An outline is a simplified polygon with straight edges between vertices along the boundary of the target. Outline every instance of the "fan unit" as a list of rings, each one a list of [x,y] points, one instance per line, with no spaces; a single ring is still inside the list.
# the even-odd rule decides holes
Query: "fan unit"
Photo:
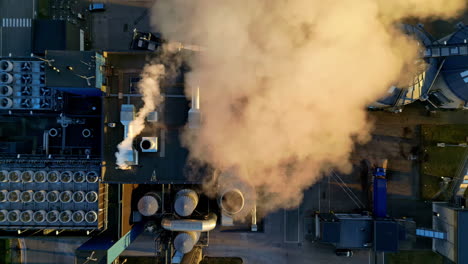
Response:
[[[0,73],[0,83],[8,84],[12,83],[14,78],[12,77],[14,76],[9,73],[4,72]]]
[[[13,63],[10,61],[3,60],[1,61],[0,62],[0,70],[2,71],[6,71],[8,72],[13,70]]]
[[[31,108],[32,106],[32,104],[31,99],[21,99],[20,106],[22,108]]]
[[[8,109],[12,107],[13,105],[13,101],[9,98],[1,98],[0,101],[0,109]]]
[[[51,95],[51,91],[50,88],[46,87],[41,87],[40,90],[40,96],[47,96]]]
[[[11,96],[13,93],[13,88],[10,86],[6,85],[2,85],[0,88],[0,96]]]
[[[41,76],[40,78],[40,82],[41,84],[45,84],[45,76]]]
[[[22,63],[21,64],[21,71],[30,71],[31,69],[31,63],[29,62],[24,62]]]
[[[25,84],[29,84],[32,83],[32,75],[28,74],[25,74],[21,76],[21,83]]]
[[[45,70],[45,63],[41,62],[40,65],[40,70],[43,71]]]
[[[40,102],[40,108],[45,109],[50,108],[51,104],[50,99],[41,99]]]
[[[25,96],[29,96],[32,95],[32,87],[30,86],[25,86],[21,87],[21,95]]]

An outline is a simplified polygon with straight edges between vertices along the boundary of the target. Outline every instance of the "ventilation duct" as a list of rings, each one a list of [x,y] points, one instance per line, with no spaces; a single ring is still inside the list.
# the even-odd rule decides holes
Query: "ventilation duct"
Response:
[[[0,210],[0,222],[5,222],[7,219],[8,211],[6,210]]]
[[[190,189],[184,189],[177,192],[174,207],[176,213],[181,216],[186,217],[191,215],[195,209],[198,203],[198,196],[196,192]]]
[[[41,223],[45,221],[46,216],[46,212],[43,210],[38,211],[34,212],[33,217],[34,222],[39,223]]]
[[[181,232],[175,237],[174,242],[174,248],[178,251],[184,254],[190,252],[198,241],[200,236],[200,232]]]
[[[72,214],[72,212],[68,210],[64,211],[62,211],[59,215],[59,221],[62,223],[66,223],[70,222]]]
[[[87,223],[93,223],[97,221],[97,213],[94,211],[90,211],[85,214],[85,219]]]
[[[8,191],[6,190],[1,190],[0,193],[0,202],[6,202],[8,194]]]
[[[57,191],[52,191],[47,193],[46,198],[49,203],[56,203],[59,199],[59,194],[61,194]]]
[[[40,183],[42,183],[46,181],[46,177],[47,173],[44,171],[36,171],[34,174],[34,181]]]
[[[85,180],[85,173],[81,171],[78,171],[73,174],[73,179],[75,183],[83,183]]]
[[[20,178],[21,172],[17,170],[13,171],[10,171],[8,175],[9,181],[12,182],[19,182],[20,180]]]
[[[7,84],[11,84],[13,81],[14,80],[13,75],[12,75],[9,73],[4,72],[0,72],[0,83]]]
[[[21,192],[19,190],[16,190],[8,192],[7,198],[9,202],[19,202]]]
[[[57,222],[59,216],[59,212],[57,210],[54,210],[47,212],[46,217],[46,221],[49,223],[53,223]]]
[[[13,88],[10,86],[6,85],[2,85],[1,87],[0,85],[0,96],[4,96],[7,97],[12,95],[13,93]]]
[[[9,211],[7,215],[7,218],[9,222],[17,222],[19,220],[20,212],[19,210],[11,210],[13,211]]]
[[[8,171],[4,170],[1,170],[0,173],[0,182],[7,182],[8,180],[8,173],[9,175]]]
[[[63,191],[65,192],[61,192],[59,198],[61,202],[65,203],[69,203],[72,199],[72,195],[73,195],[71,191]]]
[[[31,222],[33,215],[33,211],[31,210],[27,210],[20,213],[20,218],[21,222],[26,223],[27,223]]]
[[[27,171],[23,171],[21,175],[21,178],[23,182],[32,182],[34,173],[34,172],[29,170]]]
[[[26,190],[28,191],[23,191],[20,196],[22,202],[28,203],[32,201],[33,199],[33,191],[31,190]]]
[[[54,128],[51,128],[48,132],[49,136],[51,137],[55,137],[59,136],[59,132],[58,129]]]
[[[89,183],[96,183],[98,180],[98,173],[95,171],[91,171],[86,174],[86,178]]]
[[[91,191],[87,193],[86,194],[85,198],[88,203],[94,203],[98,200],[98,196],[96,192],[95,191]]]
[[[192,89],[192,104],[190,109],[188,112],[188,125],[190,129],[196,129],[200,127],[201,118],[200,111],[200,104],[199,99],[200,101],[199,94],[199,87],[197,87],[194,92]]]
[[[78,224],[84,221],[84,217],[85,217],[84,211],[80,211],[82,210],[73,212],[72,217],[72,221],[77,224]]]
[[[55,183],[59,181],[59,172],[57,171],[49,171],[47,174],[47,181],[51,183]]]
[[[33,200],[36,202],[40,203],[45,201],[46,199],[46,195],[47,195],[46,191],[42,190],[40,191],[36,191],[33,195]]]
[[[0,71],[3,71],[8,72],[12,71],[14,66],[12,62],[10,61],[5,60],[1,60],[0,63]]]
[[[72,198],[73,202],[78,203],[82,203],[85,199],[85,193],[82,191],[76,191],[75,193],[74,191]]]
[[[70,183],[72,180],[72,172],[70,171],[63,171],[62,173],[61,171],[60,177],[60,181],[63,183]]]
[[[225,191],[219,198],[218,203],[223,212],[229,215],[234,215],[240,212],[244,207],[244,197],[240,190],[238,189],[232,189]]]
[[[139,213],[143,215],[144,216],[150,216],[154,215],[158,212],[159,208],[159,204],[161,201],[160,197],[155,193],[151,192],[150,193],[146,193],[143,197],[140,198],[137,205]]]
[[[190,231],[201,232],[205,232],[213,230],[216,226],[217,216],[213,213],[209,213],[205,218],[201,220],[187,219],[179,219],[163,218],[161,222],[161,226],[165,229],[171,231],[179,231],[186,232]]]

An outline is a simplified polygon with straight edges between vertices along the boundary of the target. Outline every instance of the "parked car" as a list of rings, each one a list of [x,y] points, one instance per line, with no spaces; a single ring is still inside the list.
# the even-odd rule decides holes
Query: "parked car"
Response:
[[[352,257],[353,255],[353,251],[348,249],[336,249],[336,251],[335,252],[337,256]]]
[[[90,4],[88,9],[90,12],[105,11],[105,4],[101,3],[93,3],[91,4]]]

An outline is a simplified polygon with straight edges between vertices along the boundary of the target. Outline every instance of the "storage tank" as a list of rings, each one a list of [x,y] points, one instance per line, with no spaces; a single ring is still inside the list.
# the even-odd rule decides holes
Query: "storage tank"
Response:
[[[9,181],[12,182],[19,182],[20,180],[20,178],[21,172],[17,170],[13,170],[15,171],[10,171],[8,175]]]
[[[7,218],[9,222],[15,222],[19,221],[20,211],[18,210],[11,210],[13,211],[9,211],[7,215]]]
[[[82,210],[73,212],[72,217],[72,221],[77,224],[78,224],[84,221],[85,214],[84,211],[80,211]]]
[[[70,171],[64,171],[60,173],[60,181],[63,183],[70,183],[72,180],[72,172]]]
[[[20,218],[21,222],[26,223],[28,223],[32,221],[33,215],[33,211],[31,210],[27,210],[20,213]]]
[[[9,192],[8,193],[7,198],[9,202],[19,202],[20,200],[20,196],[21,192],[18,190],[14,190]]]
[[[62,193],[61,191],[59,198],[62,203],[69,203],[72,199],[72,195],[74,194],[70,191],[63,191]]]
[[[59,216],[59,212],[57,210],[54,210],[47,212],[46,217],[46,221],[49,223],[53,223],[57,222]]]
[[[37,223],[41,223],[45,221],[46,215],[46,211],[42,210],[41,210],[34,212],[33,217],[34,222]]]
[[[98,173],[95,171],[90,171],[86,174],[86,178],[89,183],[96,183],[98,180]]]
[[[0,222],[5,222],[7,219],[8,211],[6,210],[0,210]]]
[[[229,215],[233,215],[239,213],[244,207],[244,197],[242,193],[239,189],[229,189],[222,193],[218,200],[218,203],[223,212]]]
[[[8,191],[6,190],[1,190],[0,193],[0,202],[5,202],[7,201]]]
[[[13,70],[14,65],[12,61],[5,60],[1,60],[0,63],[0,71],[9,72]]]
[[[94,191],[89,191],[91,192],[87,192],[85,198],[88,203],[93,203],[97,201],[98,199],[98,194]]]
[[[161,200],[159,196],[155,193],[151,192],[150,193],[146,193],[143,197],[140,198],[137,205],[138,209],[139,212],[144,216],[150,216],[154,215],[158,212],[159,208],[159,204]]]
[[[69,210],[64,211],[60,212],[59,217],[59,221],[62,223],[66,223],[70,222],[72,216],[72,212]]]
[[[177,192],[175,201],[174,206],[175,212],[179,215],[185,217],[191,215],[195,209],[198,203],[198,196],[196,192],[190,189],[184,189]]]
[[[27,203],[31,202],[33,199],[33,191],[31,190],[25,190],[27,191],[23,191],[20,196],[22,202]]]
[[[47,201],[46,200],[46,195],[47,195],[46,191],[42,190],[40,191],[36,191],[33,195],[33,199],[34,201],[39,203]]]
[[[73,202],[78,203],[82,203],[85,199],[85,193],[82,191],[76,191],[75,193],[74,191],[72,198]]]
[[[190,252],[198,241],[200,236],[200,232],[181,232],[175,237],[174,242],[174,248],[178,251],[184,254]]]
[[[56,191],[51,191],[47,193],[46,198],[49,203],[54,203],[58,201],[59,199],[60,192],[59,194],[59,192],[55,190]]]
[[[97,213],[94,211],[88,211],[85,215],[85,219],[87,223],[93,223],[97,221]]]
[[[0,173],[0,182],[7,182],[8,180],[8,176],[9,172],[5,170],[1,170]]]
[[[34,173],[33,171],[27,170],[28,171],[23,171],[21,174],[21,178],[23,182],[32,182]]]
[[[82,171],[78,171],[73,174],[73,179],[75,183],[83,183],[85,180],[85,173]]]
[[[49,171],[47,174],[47,181],[51,183],[57,183],[59,180],[59,172],[54,170],[53,171]]]
[[[33,178],[34,176],[34,181],[40,183],[42,183],[46,181],[46,177],[47,173],[46,172],[41,170],[42,171],[37,171],[35,172]]]

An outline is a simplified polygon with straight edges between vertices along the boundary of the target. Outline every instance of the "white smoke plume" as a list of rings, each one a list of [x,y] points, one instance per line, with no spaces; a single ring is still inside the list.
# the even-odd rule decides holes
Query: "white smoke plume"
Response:
[[[188,61],[192,71],[187,77],[187,88],[200,85],[202,124],[195,137],[187,136],[185,141],[192,159],[208,163],[222,171],[230,170],[241,171],[236,177],[259,190],[259,199],[267,210],[297,206],[302,198],[302,191],[315,182],[332,167],[345,172],[350,168],[349,156],[355,144],[366,141],[372,126],[366,116],[365,106],[380,97],[410,69],[418,55],[418,46],[415,40],[400,32],[395,24],[406,18],[447,18],[462,12],[465,0],[259,0],[215,1],[211,0],[158,0],[153,9],[153,24],[167,39],[200,45],[206,49]]]
[[[145,126],[145,119],[150,112],[154,111],[157,105],[161,102],[160,89],[160,81],[165,73],[165,67],[161,64],[149,64],[145,66],[141,75],[141,80],[138,84],[138,89],[142,96],[143,103],[143,107],[139,109],[134,120],[130,122],[127,136],[118,146],[118,152],[116,152],[116,163],[120,169],[129,169],[130,167],[125,163],[127,155],[132,149],[133,140],[141,133]]]

